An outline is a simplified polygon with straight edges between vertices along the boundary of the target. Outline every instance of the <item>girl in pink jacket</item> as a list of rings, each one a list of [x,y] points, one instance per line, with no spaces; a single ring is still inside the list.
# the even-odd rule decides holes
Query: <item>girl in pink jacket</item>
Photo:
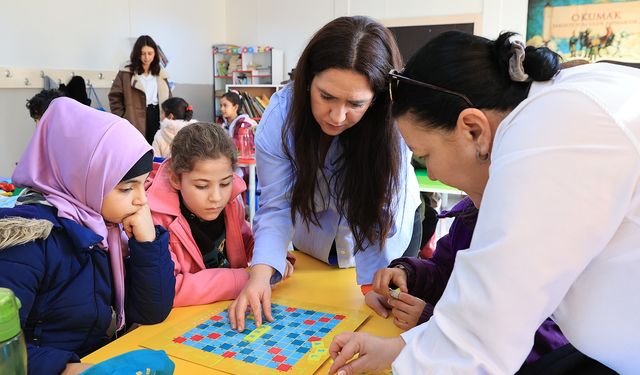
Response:
[[[232,172],[236,167],[236,150],[232,141],[221,127],[206,123],[195,123],[186,126],[176,134],[171,146],[171,158],[163,162],[147,191],[148,203],[152,213],[154,223],[161,225],[168,229],[170,236],[169,246],[174,264],[174,272],[176,279],[174,307],[203,304],[236,298],[248,280],[247,266],[251,258],[254,241],[249,224],[245,219],[245,210],[241,195],[246,189],[244,181]]]

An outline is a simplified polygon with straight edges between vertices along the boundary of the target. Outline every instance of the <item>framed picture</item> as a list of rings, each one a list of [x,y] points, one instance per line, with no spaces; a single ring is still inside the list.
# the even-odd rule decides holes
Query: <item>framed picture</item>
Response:
[[[577,59],[585,59],[590,61],[605,60],[610,60],[640,63],[640,1],[634,0],[529,0],[527,30],[527,45],[540,46],[546,46],[558,53],[566,60]]]

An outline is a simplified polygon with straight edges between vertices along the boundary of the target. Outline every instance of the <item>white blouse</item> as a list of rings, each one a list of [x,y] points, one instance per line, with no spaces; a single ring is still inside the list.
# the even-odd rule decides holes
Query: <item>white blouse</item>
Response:
[[[507,116],[499,126],[492,150],[490,174],[470,249],[459,252],[450,281],[430,321],[403,334],[406,346],[393,364],[394,374],[428,373],[433,374],[504,374],[517,372],[532,347],[534,332],[547,316],[552,316],[569,340],[577,349],[622,374],[640,373],[640,209],[640,70],[608,64],[598,63],[567,69],[550,82],[533,84],[528,98]]]
[[[157,82],[158,76],[154,76],[152,73],[147,75],[141,74],[139,76],[142,84],[145,89],[146,101],[146,105],[158,105],[158,84]]]

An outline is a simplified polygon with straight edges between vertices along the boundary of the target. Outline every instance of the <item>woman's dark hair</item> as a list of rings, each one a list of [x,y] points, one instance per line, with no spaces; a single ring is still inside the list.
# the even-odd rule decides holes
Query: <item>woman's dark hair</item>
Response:
[[[131,52],[130,57],[130,64],[126,66],[132,73],[139,74],[143,74],[144,70],[143,65],[141,59],[142,48],[146,46],[150,47],[154,49],[154,58],[151,64],[149,69],[151,74],[157,76],[160,72],[160,63],[159,50],[157,45],[153,39],[147,35],[141,35],[136,41]]]
[[[233,142],[225,130],[220,126],[214,124],[201,122],[196,122],[182,128],[175,136],[171,144],[171,153],[170,166],[171,170],[177,177],[183,173],[192,171],[196,162],[200,160],[217,159],[221,157],[225,157],[229,159],[234,170],[237,166],[236,148]]]
[[[64,96],[64,93],[58,90],[54,89],[49,90],[43,90],[31,98],[32,99],[27,100],[26,107],[29,111],[30,117],[35,120],[39,120],[45,112],[53,99]]]
[[[193,111],[191,107],[183,98],[177,97],[173,97],[164,101],[161,105],[162,110],[167,117],[170,114],[172,114],[175,120],[183,120],[187,121],[191,120],[193,115]]]
[[[222,95],[221,100],[222,98],[226,99],[234,105],[238,105],[240,109],[241,101],[241,97],[237,92],[231,91],[229,91]]]
[[[90,106],[91,102],[87,94],[87,89],[85,81],[83,77],[78,75],[74,75],[67,84],[60,84],[59,90],[63,92],[66,96],[72,98],[81,103]]]
[[[402,65],[401,57],[393,35],[381,24],[367,17],[356,16],[337,18],[324,26],[312,37],[297,63],[294,77],[291,109],[282,132],[282,136],[286,154],[293,166],[294,176],[291,192],[291,216],[295,223],[296,212],[308,226],[310,222],[318,225],[314,196],[318,191],[318,171],[337,189],[330,193],[336,200],[338,213],[346,218],[355,240],[355,251],[363,250],[370,244],[378,244],[383,247],[394,222],[395,198],[398,190],[405,187],[398,186],[402,154],[399,135],[390,116],[390,104],[387,92],[387,72]],[[315,76],[328,69],[346,69],[362,75],[367,79],[374,94],[374,100],[358,124],[346,130],[337,137],[342,150],[336,162],[336,172],[331,176],[324,175],[324,162],[320,154],[319,142],[323,137],[323,133],[312,113],[309,89]],[[324,196],[326,202],[330,197]]]
[[[402,75],[411,79],[438,86],[464,95],[473,103],[473,107],[480,109],[511,110],[527,97],[531,82],[516,82],[511,79],[509,73],[509,60],[513,54],[510,39],[516,33],[508,32],[501,33],[496,41],[458,31],[448,31],[439,35],[422,47],[407,63]],[[409,113],[420,123],[435,129],[454,130],[460,112],[469,106],[462,98],[432,89],[419,86],[401,80],[393,94],[393,116],[397,117]],[[524,70],[532,81],[548,81],[560,70],[561,57],[546,47],[537,48],[529,46],[525,48]]]

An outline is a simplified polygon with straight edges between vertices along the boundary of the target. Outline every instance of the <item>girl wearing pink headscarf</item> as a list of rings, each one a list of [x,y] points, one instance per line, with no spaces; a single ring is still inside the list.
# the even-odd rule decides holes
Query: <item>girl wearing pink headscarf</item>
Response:
[[[142,135],[124,119],[88,107],[68,98],[58,98],[51,103],[12,176],[14,183],[29,188],[14,209],[0,209],[0,286],[12,289],[21,301],[20,320],[27,344],[29,373],[42,374],[75,373],[87,366],[78,364],[80,358],[104,345],[131,323],[154,324],[165,319],[172,307],[175,281],[172,262],[168,250],[168,235],[164,228],[153,225],[144,190],[144,182],[152,166],[152,151]]]

